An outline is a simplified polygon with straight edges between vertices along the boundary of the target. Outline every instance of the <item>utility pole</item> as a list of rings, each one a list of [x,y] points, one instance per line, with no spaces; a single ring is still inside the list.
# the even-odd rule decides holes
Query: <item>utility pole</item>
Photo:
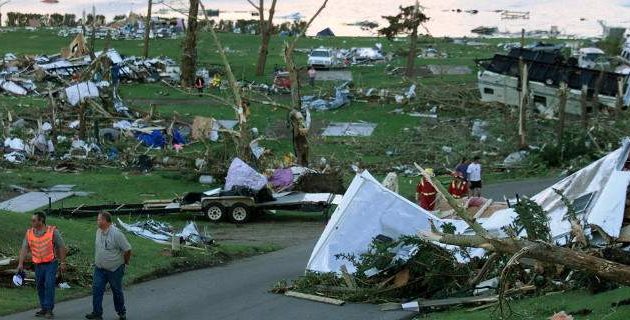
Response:
[[[6,0],[4,1],[0,1],[0,9],[2,8],[2,7],[10,2],[10,0]],[[0,27],[2,27],[2,16],[1,9],[0,12]]]
[[[148,58],[149,52],[149,37],[151,29],[151,18],[152,4],[152,0],[148,0],[148,8],[147,15],[145,23],[144,45],[144,50],[143,52],[144,58]]]
[[[519,149],[527,148],[526,137],[526,109],[529,89],[527,84],[528,80],[528,70],[527,65],[524,63],[522,55],[519,58],[519,70],[520,76],[521,86],[519,94]],[[525,29],[522,29],[521,38],[521,51],[524,46],[524,39]]]

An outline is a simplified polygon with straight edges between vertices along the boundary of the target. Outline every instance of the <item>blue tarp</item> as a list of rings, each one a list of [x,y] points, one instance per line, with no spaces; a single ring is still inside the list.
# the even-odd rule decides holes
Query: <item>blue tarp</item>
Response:
[[[165,146],[166,142],[165,138],[161,130],[154,130],[150,133],[152,134],[141,133],[136,136],[137,140],[140,141],[146,146],[154,148],[162,148]]]
[[[175,129],[173,129],[173,144],[186,144],[186,138],[181,134],[179,130]]]

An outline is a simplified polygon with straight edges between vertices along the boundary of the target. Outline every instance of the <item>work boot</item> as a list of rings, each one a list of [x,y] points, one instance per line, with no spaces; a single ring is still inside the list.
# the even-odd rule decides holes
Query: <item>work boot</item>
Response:
[[[40,310],[39,311],[35,313],[35,317],[44,317],[47,312],[46,310],[42,309]]]
[[[119,314],[119,320],[127,320],[126,315],[127,314],[122,313],[124,314]]]
[[[102,320],[102,315],[100,315],[93,313],[89,313],[91,314],[86,314],[85,317],[87,319]]]
[[[53,319],[54,317],[54,315],[52,311],[48,311],[44,314],[44,318],[47,319]]]

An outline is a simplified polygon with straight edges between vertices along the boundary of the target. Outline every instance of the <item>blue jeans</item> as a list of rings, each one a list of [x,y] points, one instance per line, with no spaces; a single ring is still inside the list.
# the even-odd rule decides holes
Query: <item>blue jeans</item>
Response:
[[[56,276],[58,267],[58,263],[56,260],[48,263],[35,264],[35,277],[37,290],[41,309],[51,311],[54,309],[54,302],[56,282]]]
[[[93,314],[102,315],[103,311],[102,305],[103,297],[106,288],[106,284],[109,283],[112,291],[114,304],[116,312],[120,315],[126,314],[126,311],[124,303],[124,297],[122,287],[122,281],[125,268],[124,264],[114,271],[110,271],[102,268],[95,267],[93,278]]]

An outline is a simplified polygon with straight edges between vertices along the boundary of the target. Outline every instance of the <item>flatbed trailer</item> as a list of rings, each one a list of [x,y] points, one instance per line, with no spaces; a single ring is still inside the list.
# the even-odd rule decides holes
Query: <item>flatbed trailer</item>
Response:
[[[244,223],[248,221],[252,215],[264,210],[285,210],[289,211],[322,212],[327,215],[329,207],[340,202],[341,196],[329,193],[310,193],[292,192],[294,193],[274,194],[275,201],[256,203],[253,197],[243,196],[210,196],[202,197],[200,203],[200,211],[211,221],[217,222],[226,218],[235,223]]]
[[[329,193],[316,193],[287,192],[274,195],[275,201],[261,202],[257,203],[253,197],[245,196],[233,196],[203,195],[198,201],[188,204],[184,204],[177,200],[148,200],[138,204],[116,204],[94,205],[82,205],[77,207],[53,209],[50,213],[58,215],[73,217],[84,217],[95,216],[102,211],[107,211],[114,215],[156,215],[175,214],[183,212],[192,212],[205,217],[214,222],[218,222],[227,219],[232,222],[242,224],[250,220],[252,216],[267,210],[278,210],[312,212],[322,212],[327,216],[332,205],[338,205],[342,196]]]

